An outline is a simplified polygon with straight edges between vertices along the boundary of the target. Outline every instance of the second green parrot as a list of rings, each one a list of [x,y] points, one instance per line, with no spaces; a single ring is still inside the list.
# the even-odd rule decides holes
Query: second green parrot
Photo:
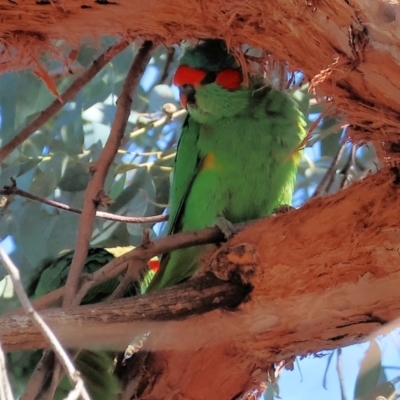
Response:
[[[232,54],[228,52],[225,42],[215,39],[207,39],[193,47],[188,47],[184,53],[174,77],[174,83],[179,87],[181,102],[188,111],[177,150],[170,200],[170,215],[168,223],[168,233],[194,231],[215,225],[219,217],[234,223],[255,219],[271,214],[277,207],[291,203],[298,163],[301,157],[298,148],[305,136],[305,122],[294,101],[285,93],[274,89],[266,83],[263,76],[248,76],[249,85],[245,85],[243,73]],[[200,246],[175,251],[162,256],[159,269],[149,287],[148,291],[170,286],[191,277],[200,265],[202,255],[209,246]]]
[[[115,400],[119,398],[121,388],[117,377],[113,375],[114,363],[114,355],[106,351],[98,350],[98,351],[83,349],[75,359],[75,363],[82,376],[84,381],[93,400]],[[43,261],[39,267],[34,270],[26,290],[29,297],[33,300],[65,285],[70,268],[74,251],[65,251],[56,259]],[[38,350],[13,353],[9,354],[8,361],[15,392],[18,394],[23,391],[43,353]],[[115,258],[131,249],[130,247],[117,247],[108,249],[96,248],[90,248],[84,267],[84,273],[88,274],[93,273]],[[83,299],[81,304],[92,304],[105,301],[119,284],[119,277],[110,279],[91,288]],[[66,398],[72,387],[68,379],[64,377],[57,388],[54,399],[59,400]],[[125,294],[126,296],[135,295],[138,289],[131,286]]]

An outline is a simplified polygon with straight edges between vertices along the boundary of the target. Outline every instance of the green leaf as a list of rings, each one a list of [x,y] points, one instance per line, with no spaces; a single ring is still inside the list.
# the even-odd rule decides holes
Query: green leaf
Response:
[[[65,152],[70,155],[76,155],[82,153],[84,138],[83,121],[81,116],[82,114],[82,105],[83,97],[81,93],[76,97],[76,103],[69,103],[70,108],[69,113],[71,117],[71,121],[62,127],[60,131],[61,135],[61,138],[65,145]]]
[[[29,192],[38,196],[42,197],[46,197],[50,195],[54,191],[57,186],[57,179],[56,174],[53,170],[43,171],[37,169],[30,187]]]
[[[0,76],[0,106],[1,116],[0,145],[3,145],[7,142],[13,137],[15,133],[16,113],[17,99],[18,75],[17,73],[5,73]]]
[[[85,136],[85,140],[84,144],[86,148],[88,148],[97,143],[100,142],[103,147],[107,140],[109,136],[110,132],[110,126],[105,125],[100,123],[95,123],[91,123],[85,124],[84,128]]]
[[[10,276],[6,275],[3,279],[0,280],[0,298],[5,299],[9,299],[14,297],[14,289],[12,281]]]
[[[53,217],[43,210],[40,204],[32,202],[27,202],[21,210],[20,214],[18,216],[18,244],[22,249],[26,258],[32,266],[36,265],[47,256],[48,248],[48,241],[52,226]]]
[[[4,169],[1,169],[0,176],[0,189],[1,189],[5,186],[10,186],[12,183],[10,178],[14,178],[15,179],[19,175],[20,169],[20,165],[12,165]]]
[[[25,161],[21,160],[19,165],[20,167],[19,175],[22,175],[38,165],[42,160],[41,158],[32,158]]]
[[[146,210],[148,203],[148,196],[147,192],[143,189],[139,189],[138,193],[130,202],[128,208],[127,215],[134,217],[142,217]],[[127,224],[127,229],[130,235],[141,235],[143,228],[140,224]]]
[[[77,57],[76,61],[82,65],[82,66],[87,67],[92,63],[94,59],[98,57],[98,56],[102,51],[102,49],[99,49],[98,46],[92,46],[94,45],[84,43],[81,47]]]
[[[90,174],[87,167],[81,163],[71,158],[69,158],[66,164],[64,172],[61,179],[58,184],[58,187],[63,190],[72,192],[77,191],[85,190],[90,178]]]
[[[279,387],[277,383],[272,383],[268,382],[267,384],[267,388],[264,392],[263,395],[263,399],[266,400],[274,400],[275,398],[279,398]]]
[[[102,104],[108,97],[111,92],[111,88],[109,84],[105,80],[105,76],[108,72],[109,67],[107,67],[102,71],[101,71],[85,89],[84,93],[84,97],[83,108],[85,112],[98,103]]]
[[[43,81],[30,71],[23,71],[17,75],[19,75],[17,105],[18,105],[17,124],[19,127],[24,125],[46,107],[54,100],[54,96],[49,91]]]
[[[381,352],[379,347],[375,340],[370,342],[371,343],[369,348],[365,354],[364,358],[361,363],[360,370],[357,377],[356,382],[354,396],[355,400],[360,400],[375,388],[378,384],[378,383],[382,368],[381,361]]]
[[[136,243],[131,242],[126,226],[122,224],[118,224],[111,221],[96,222],[96,227],[93,232],[92,241],[92,246],[102,246],[103,243],[107,243],[108,247],[114,246],[136,244],[140,242],[139,237]],[[106,211],[120,215],[126,215],[128,211],[130,203],[135,196],[139,194],[140,190],[146,187],[151,178],[145,168],[135,170],[131,182],[121,193],[108,208]],[[111,237],[112,241],[108,243]]]
[[[141,166],[134,164],[120,164],[114,169],[114,173],[117,175],[118,174],[126,173],[126,172],[140,168],[142,168]]]
[[[55,215],[52,219],[52,226],[49,235],[47,246],[47,255],[50,257],[56,257],[62,250],[75,248],[76,242],[76,237],[78,228],[79,220],[79,215],[61,211]]]
[[[116,177],[113,183],[109,192],[109,197],[113,199],[119,196],[124,188],[127,174],[125,172],[118,177]]]
[[[22,145],[22,154],[27,157],[37,158],[42,156],[42,152],[43,148],[39,147],[32,139],[27,139]]]

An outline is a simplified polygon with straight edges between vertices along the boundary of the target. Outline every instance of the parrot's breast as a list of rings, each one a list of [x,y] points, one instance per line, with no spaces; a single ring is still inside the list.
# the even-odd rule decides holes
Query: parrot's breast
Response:
[[[200,170],[202,171],[212,169],[210,170],[214,170],[217,168],[216,157],[215,159],[215,154],[211,152],[208,152],[203,159]]]
[[[282,204],[290,204],[296,176],[296,167],[299,157],[295,150],[304,135],[304,130],[299,123],[298,115],[289,99],[276,92],[276,102],[269,98],[267,102],[255,102],[254,107],[234,117],[221,119],[207,124],[201,124],[197,147],[202,160],[199,171],[192,184],[185,206],[182,230],[195,230],[214,225],[217,218],[222,217],[236,223],[269,215],[277,207]],[[268,107],[272,108],[275,116],[268,115]]]

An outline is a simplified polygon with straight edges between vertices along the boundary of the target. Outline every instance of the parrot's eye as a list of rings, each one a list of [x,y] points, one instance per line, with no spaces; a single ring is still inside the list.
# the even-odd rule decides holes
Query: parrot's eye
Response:
[[[203,70],[189,67],[188,65],[180,65],[176,71],[173,79],[173,83],[178,86],[181,86],[185,84],[189,84],[195,86],[199,86],[206,75],[206,72]]]
[[[241,71],[236,69],[227,68],[219,72],[216,77],[216,83],[221,87],[228,90],[234,90],[238,89],[241,84],[243,79]]]

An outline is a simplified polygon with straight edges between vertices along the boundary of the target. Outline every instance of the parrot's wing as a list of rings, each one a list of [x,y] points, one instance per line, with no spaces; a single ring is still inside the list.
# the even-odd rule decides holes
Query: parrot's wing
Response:
[[[184,209],[185,203],[191,188],[193,182],[199,170],[201,163],[201,158],[197,147],[200,125],[188,116],[187,117],[182,128],[181,136],[178,143],[177,152],[174,169],[173,181],[171,189],[171,195],[170,214],[168,222],[168,234],[172,234],[180,230],[181,226],[181,219]]]
[[[200,130],[200,125],[188,116],[184,122],[180,139],[178,145],[175,162],[173,179],[170,197],[170,213],[168,221],[168,234],[172,234],[181,230],[182,218],[186,201],[191,189],[194,180],[200,168],[202,159],[199,153],[197,144]],[[148,292],[158,287],[164,274],[170,257],[170,253],[165,253],[161,256],[159,268],[146,290]]]

